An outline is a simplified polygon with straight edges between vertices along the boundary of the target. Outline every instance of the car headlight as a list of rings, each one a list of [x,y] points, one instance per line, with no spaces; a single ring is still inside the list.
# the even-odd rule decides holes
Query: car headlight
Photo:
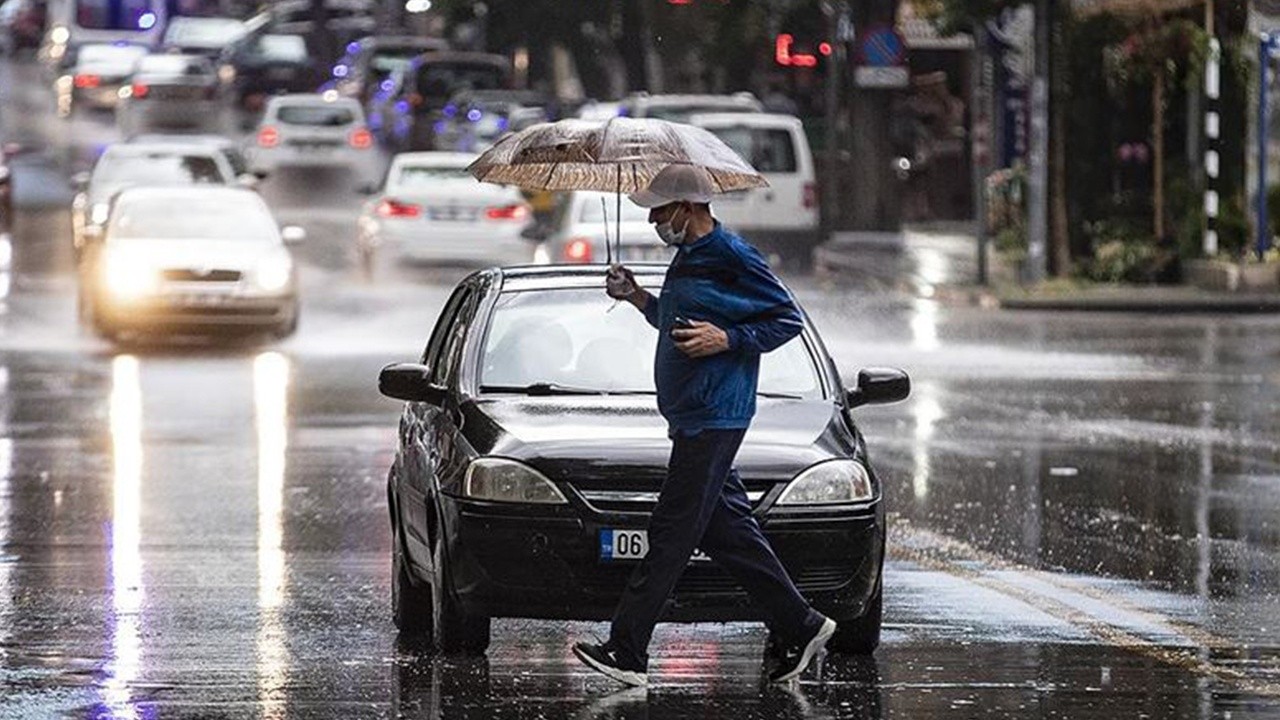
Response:
[[[536,504],[567,504],[567,500],[550,480],[532,468],[516,461],[493,458],[481,458],[472,462],[467,470],[462,493],[469,498],[501,502]]]
[[[229,64],[223,64],[218,69],[218,76],[220,81],[225,84],[233,83],[237,75],[235,67]]]
[[[778,501],[779,506],[843,504],[873,500],[874,492],[869,474],[863,464],[853,460],[840,459],[821,462],[806,469],[797,475],[784,490]]]
[[[112,295],[120,299],[137,298],[154,291],[158,284],[158,278],[155,270],[137,258],[126,255],[115,254],[106,256],[103,268],[105,286]]]
[[[91,206],[89,217],[90,223],[96,225],[104,225],[107,221],[109,214],[109,205],[105,203],[96,203]]]
[[[256,271],[256,280],[259,287],[265,290],[272,291],[280,290],[287,286],[291,278],[292,272],[292,263],[287,257],[272,257],[259,262]]]

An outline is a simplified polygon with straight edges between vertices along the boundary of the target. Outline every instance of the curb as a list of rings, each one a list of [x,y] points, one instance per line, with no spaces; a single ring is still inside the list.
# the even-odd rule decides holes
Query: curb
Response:
[[[1024,298],[998,297],[1000,309],[1092,312],[1165,313],[1192,313],[1211,314],[1218,313],[1251,314],[1280,313],[1280,295],[1227,295],[1219,296],[1182,297],[1165,295],[1145,297],[1030,297]]]

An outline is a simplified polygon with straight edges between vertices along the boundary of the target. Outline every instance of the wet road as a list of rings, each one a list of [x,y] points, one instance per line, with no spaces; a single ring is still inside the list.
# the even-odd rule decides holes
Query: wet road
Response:
[[[791,280],[847,378],[865,365],[895,365],[911,371],[916,389],[909,403],[859,411],[892,511],[883,645],[873,661],[832,658],[792,688],[760,685],[763,630],[751,624],[663,626],[655,636],[652,689],[622,693],[572,660],[571,642],[606,630],[603,624],[498,620],[487,660],[446,659],[398,642],[389,616],[390,570],[384,487],[399,407],[374,391],[378,367],[417,356],[457,271],[396,270],[373,284],[359,280],[349,252],[357,199],[339,178],[273,177],[263,190],[283,220],[306,225],[300,334],[278,344],[197,342],[119,350],[77,329],[65,175],[115,133],[106,116],[59,122],[33,68],[0,66],[0,128],[35,149],[17,165],[19,212],[0,304],[0,717],[826,718],[1037,717],[1265,718],[1280,715],[1280,322],[1268,317],[1171,317],[1012,313],[955,307],[896,291],[932,274],[936,258],[867,257],[868,276],[830,287],[800,276]]]

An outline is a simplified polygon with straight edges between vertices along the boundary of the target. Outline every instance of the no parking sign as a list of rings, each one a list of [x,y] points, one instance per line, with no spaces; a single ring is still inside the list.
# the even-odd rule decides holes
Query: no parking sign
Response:
[[[855,85],[866,88],[902,88],[908,86],[910,77],[906,64],[907,58],[907,49],[905,40],[896,29],[888,25],[881,24],[872,26],[858,36],[856,58],[857,64],[854,75]]]

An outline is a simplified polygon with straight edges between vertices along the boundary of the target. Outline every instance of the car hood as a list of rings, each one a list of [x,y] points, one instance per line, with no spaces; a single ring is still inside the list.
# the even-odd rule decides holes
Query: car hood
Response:
[[[276,255],[283,255],[287,253],[283,245],[276,245],[263,241],[233,240],[196,240],[176,238],[156,240],[131,240],[109,245],[113,251],[139,258],[139,262],[155,268],[187,268],[210,267],[229,269],[252,270],[263,259]]]
[[[587,396],[477,400],[468,407],[476,422],[468,433],[478,452],[525,461],[555,481],[579,480],[586,475],[602,480],[612,476],[620,479],[659,478],[665,474],[671,448],[666,423],[657,411],[653,395],[639,396]],[[846,436],[832,402],[759,399],[757,412],[735,463],[744,479],[784,481],[815,462],[853,453],[853,438]]]

